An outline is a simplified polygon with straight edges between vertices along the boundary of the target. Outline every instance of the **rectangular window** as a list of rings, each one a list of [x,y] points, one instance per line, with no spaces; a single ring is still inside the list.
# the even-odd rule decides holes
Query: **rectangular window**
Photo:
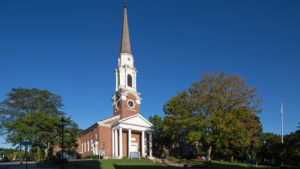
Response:
[[[87,150],[89,153],[89,140],[87,143]]]
[[[91,139],[91,150],[93,154],[94,143],[93,145],[93,139]]]
[[[81,145],[81,151],[83,154],[83,142]]]
[[[84,148],[84,152],[86,152],[86,142],[83,144],[85,145]]]

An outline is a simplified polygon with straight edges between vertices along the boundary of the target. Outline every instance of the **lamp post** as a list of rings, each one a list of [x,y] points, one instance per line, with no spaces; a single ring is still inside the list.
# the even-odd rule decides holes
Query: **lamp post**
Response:
[[[27,158],[28,154],[27,153],[28,149],[28,145],[26,143],[25,148],[25,157],[26,165],[26,169],[28,169],[27,161],[28,159]]]
[[[25,156],[26,164],[25,168],[27,169],[28,168],[27,163],[27,161],[28,157],[27,159],[28,151],[28,145],[31,145],[31,142],[29,141],[25,141],[21,142],[20,146],[21,144],[25,145]]]
[[[20,144],[18,145],[20,145],[19,149],[20,163],[22,166],[22,144],[21,146],[22,139],[20,137]]]
[[[62,148],[61,155],[61,169],[64,169],[64,127],[66,124],[66,122],[64,118],[62,117],[61,121],[60,119],[61,128],[62,140],[62,145],[61,143]]]

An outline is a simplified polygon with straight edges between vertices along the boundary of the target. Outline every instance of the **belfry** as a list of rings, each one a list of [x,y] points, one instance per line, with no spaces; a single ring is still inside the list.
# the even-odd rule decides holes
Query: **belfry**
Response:
[[[140,113],[140,94],[137,92],[136,81],[137,72],[134,66],[134,58],[132,54],[130,40],[128,24],[127,13],[126,0],[124,6],[124,12],[122,30],[121,42],[120,49],[120,53],[118,57],[118,67],[115,71],[116,75],[116,90],[113,96],[114,115],[121,115],[121,118],[125,118]]]
[[[106,158],[116,158],[129,157],[127,158],[136,157],[152,157],[152,124],[141,115],[140,110],[140,106],[141,102],[140,93],[137,92],[137,83],[136,79],[137,75],[137,71],[134,65],[134,58],[132,53],[129,33],[129,29],[127,13],[127,6],[125,0],[124,5],[124,10],[121,39],[120,52],[117,58],[118,62],[117,68],[115,69],[116,83],[115,91],[112,98],[113,106],[113,116],[109,118],[99,121],[80,133],[81,135],[78,141],[78,152],[81,156],[96,155],[100,155]]]

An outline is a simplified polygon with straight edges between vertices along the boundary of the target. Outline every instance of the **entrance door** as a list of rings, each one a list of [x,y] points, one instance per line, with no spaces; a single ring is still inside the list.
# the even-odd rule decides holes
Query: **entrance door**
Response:
[[[133,142],[132,144],[131,142],[131,152],[138,152],[137,147],[137,143]]]

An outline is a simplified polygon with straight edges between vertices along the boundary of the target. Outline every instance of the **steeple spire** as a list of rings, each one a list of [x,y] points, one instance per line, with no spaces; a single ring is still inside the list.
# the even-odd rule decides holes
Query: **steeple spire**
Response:
[[[120,53],[125,53],[132,54],[130,40],[128,24],[127,13],[127,9],[126,0],[124,0],[124,11],[123,20],[122,31],[121,42]]]

